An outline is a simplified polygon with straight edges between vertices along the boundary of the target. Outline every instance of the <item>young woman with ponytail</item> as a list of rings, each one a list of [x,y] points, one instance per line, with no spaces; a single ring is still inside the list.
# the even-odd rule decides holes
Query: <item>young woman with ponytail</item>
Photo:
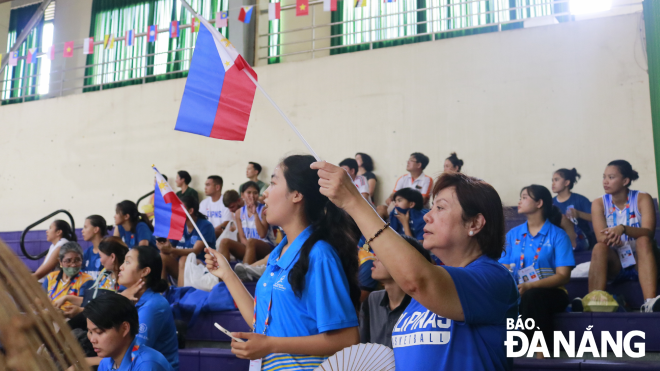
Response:
[[[521,190],[517,213],[526,215],[527,219],[525,223],[510,230],[506,237],[506,249],[499,261],[511,270],[521,296],[520,313],[524,319],[532,318],[543,333],[550,350],[552,350],[553,338],[553,314],[564,311],[569,302],[567,291],[562,287],[570,281],[570,273],[575,264],[572,246],[567,234],[560,226],[562,216],[558,208],[552,204],[552,196],[548,189],[540,185],[530,185]],[[533,331],[529,331],[529,339],[533,335]],[[537,358],[542,358],[541,354],[537,352]]]
[[[319,192],[319,175],[309,167],[315,161],[313,156],[288,156],[275,168],[270,185],[264,194],[267,207],[267,223],[282,227],[287,235],[270,255],[266,269],[258,283],[254,300],[229,265],[225,257],[215,250],[207,250],[206,261],[209,271],[225,282],[245,321],[253,327],[254,333],[234,333],[235,337],[247,339],[244,343],[232,342],[232,350],[238,357],[261,361],[261,370],[314,369],[329,355],[359,342],[358,321],[356,311],[360,294],[357,280],[358,262],[356,248],[359,232],[351,218]]]
[[[153,227],[146,214],[143,214],[139,212],[135,203],[129,200],[125,200],[117,204],[114,219],[116,227],[114,231],[114,236],[120,237],[127,245],[131,249],[137,246],[152,246],[156,249],[156,244],[153,235]]]
[[[85,219],[82,231],[82,236],[85,241],[93,243],[91,247],[84,251],[83,260],[82,271],[88,273],[95,280],[103,269],[103,268],[99,251],[99,245],[101,241],[108,233],[108,227],[105,219],[99,215],[91,215]]]
[[[162,263],[159,251],[149,246],[136,246],[126,254],[124,262],[121,266],[118,278],[118,284],[129,288],[121,294],[136,301],[140,325],[136,340],[137,345],[145,345],[163,354],[174,370],[179,370],[178,344],[173,315],[168,302],[161,294],[169,288],[167,282],[161,278]]]
[[[40,267],[32,275],[41,282],[43,282],[42,278],[54,270],[60,264],[58,259],[60,247],[70,241],[77,241],[77,237],[69,224],[63,220],[54,220],[51,224],[46,232],[46,238],[48,242],[52,242],[49,248],[48,253]]]
[[[553,204],[558,207],[562,214],[566,216],[574,225],[574,229],[576,237],[576,242],[574,246],[574,251],[580,251],[587,250],[596,243],[594,235],[589,223],[592,221],[591,214],[591,203],[585,196],[572,192],[573,187],[581,176],[575,168],[571,169],[562,168],[558,170],[553,174],[552,181],[552,192],[558,194],[553,199]]]

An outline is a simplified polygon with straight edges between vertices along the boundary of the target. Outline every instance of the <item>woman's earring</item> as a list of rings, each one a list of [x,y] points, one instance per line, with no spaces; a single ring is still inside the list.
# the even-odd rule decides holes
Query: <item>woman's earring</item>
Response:
[[[474,232],[472,231],[470,231],[469,234],[469,236],[473,236]]]

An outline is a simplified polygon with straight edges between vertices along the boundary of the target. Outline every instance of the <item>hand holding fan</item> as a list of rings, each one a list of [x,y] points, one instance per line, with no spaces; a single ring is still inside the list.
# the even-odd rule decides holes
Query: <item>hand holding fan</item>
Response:
[[[368,344],[359,344],[348,347],[338,352],[324,361],[315,371],[391,371],[395,370],[394,354],[391,348],[378,344],[366,343]]]

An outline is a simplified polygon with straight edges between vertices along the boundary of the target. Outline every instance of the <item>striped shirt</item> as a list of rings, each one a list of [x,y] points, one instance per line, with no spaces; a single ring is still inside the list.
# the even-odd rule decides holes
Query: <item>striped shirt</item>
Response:
[[[272,353],[262,359],[262,371],[279,370],[277,371],[290,370],[311,371],[317,368],[327,357],[285,354],[281,353]]]

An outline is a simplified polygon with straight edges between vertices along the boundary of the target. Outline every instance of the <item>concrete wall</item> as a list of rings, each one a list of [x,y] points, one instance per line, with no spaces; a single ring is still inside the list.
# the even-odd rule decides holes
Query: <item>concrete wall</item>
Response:
[[[657,197],[651,125],[648,78],[638,30],[639,14],[635,14],[423,43],[255,68],[261,83],[324,159],[336,163],[360,150],[373,156],[379,178],[379,200],[383,199],[403,172],[410,152],[420,151],[432,158],[426,173],[435,177],[441,171],[444,159],[454,150],[465,162],[464,171],[493,183],[507,205],[515,205],[521,187],[535,182],[549,187],[552,172],[561,167],[576,167],[583,177],[574,190],[592,199],[602,194],[601,173],[609,160],[627,158],[641,174],[634,186]],[[169,176],[184,168],[194,176],[192,186],[202,192],[205,177],[216,173],[225,178],[225,189],[237,188],[243,181],[247,161],[256,161],[265,166],[261,179],[266,180],[281,157],[293,153],[306,153],[302,144],[258,91],[245,142],[229,142],[173,131],[185,81],[180,79],[0,107],[0,206],[0,231],[18,230],[55,209],[69,208],[81,224],[85,216],[98,212],[111,222],[115,204],[124,199],[135,200],[153,187],[152,163]]]
[[[0,4],[0,53],[4,57],[8,49],[7,42],[10,17],[11,9],[11,2],[9,2]]]

